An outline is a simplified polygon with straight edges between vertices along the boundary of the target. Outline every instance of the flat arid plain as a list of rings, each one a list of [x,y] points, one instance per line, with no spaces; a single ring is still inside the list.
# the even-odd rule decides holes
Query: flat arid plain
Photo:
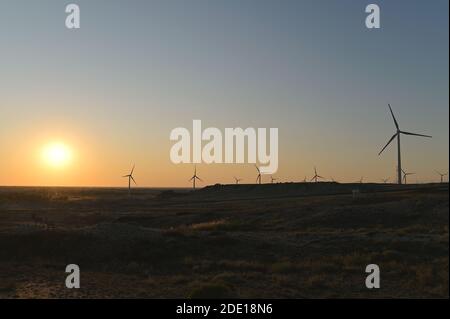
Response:
[[[261,185],[216,185],[195,191],[181,190],[132,189],[131,196],[125,188],[38,188],[0,187],[0,298],[205,298],[212,297],[251,298],[407,298],[449,298],[449,200],[448,183],[411,185],[314,183],[282,183]],[[66,289],[65,266],[76,263],[81,269],[81,289]],[[365,267],[372,263],[381,267],[381,289],[367,289]]]

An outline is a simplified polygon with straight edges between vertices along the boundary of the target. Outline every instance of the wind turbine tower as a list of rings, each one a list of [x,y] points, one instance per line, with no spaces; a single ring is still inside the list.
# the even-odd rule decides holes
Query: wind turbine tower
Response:
[[[130,173],[130,174],[122,176],[122,177],[126,178],[124,177],[128,178],[128,191],[130,194],[131,190],[131,181],[132,179],[134,183],[136,186],[136,183],[133,177],[133,174],[135,166],[134,164]]]
[[[440,175],[440,182],[443,183],[444,181],[444,177],[448,175],[448,173],[443,173],[445,174],[438,172],[440,171],[436,171],[437,174]]]
[[[258,184],[261,184],[261,173],[259,168],[255,165],[255,167],[258,173],[256,181]]]
[[[198,177],[197,174],[196,169],[196,165],[194,169],[194,175],[188,180],[193,182],[193,190],[197,189],[196,188],[196,180],[203,181],[203,180]]]
[[[311,181],[313,181],[314,180],[317,184],[318,180],[319,179],[324,179],[322,176],[318,175],[316,167],[314,167],[314,170],[315,174],[312,178]]]
[[[416,174],[415,173],[405,172],[402,168],[403,178],[404,184],[407,184],[407,176],[412,175]]]
[[[402,184],[402,176],[401,155],[401,147],[400,138],[401,134],[408,135],[416,136],[425,137],[431,138],[432,136],[414,133],[403,131],[400,130],[399,125],[395,117],[391,107],[388,103],[389,109],[391,114],[396,128],[396,132],[382,149],[379,153],[378,155],[382,155],[381,154],[392,141],[396,138],[397,138],[397,159],[398,163],[397,168],[398,180],[398,184]]]

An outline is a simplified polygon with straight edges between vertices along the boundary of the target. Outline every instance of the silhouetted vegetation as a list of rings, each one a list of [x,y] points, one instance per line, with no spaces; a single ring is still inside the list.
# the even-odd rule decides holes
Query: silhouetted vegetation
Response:
[[[0,188],[0,297],[86,298],[90,297],[219,298],[395,297],[448,297],[449,243],[448,185],[427,185],[419,188],[391,186],[363,185],[360,199],[354,200],[351,193],[352,186],[312,185],[275,184],[271,185],[222,185],[193,192],[134,189],[131,196],[123,189],[23,188]],[[78,263],[82,272],[82,289],[75,291],[64,288],[65,266],[70,263]],[[377,263],[382,271],[382,290],[365,289],[365,265]]]

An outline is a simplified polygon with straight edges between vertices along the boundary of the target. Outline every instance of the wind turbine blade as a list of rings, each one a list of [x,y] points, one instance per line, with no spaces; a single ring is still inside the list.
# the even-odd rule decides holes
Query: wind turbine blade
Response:
[[[260,172],[260,170],[256,165],[255,163],[255,167],[257,170],[259,174]]]
[[[192,181],[195,177],[194,175],[193,177],[188,180],[188,181]]]
[[[310,181],[312,181],[317,177],[315,176],[313,177],[312,177]]]
[[[432,136],[420,134],[413,133],[409,132],[401,131],[399,132],[406,135],[410,135],[424,137],[432,138]]]
[[[133,165],[130,175],[132,175],[134,171],[135,165]]]
[[[391,107],[390,104],[388,104],[390,111],[391,114],[395,124],[396,128],[399,129],[399,125],[395,117]]]
[[[130,175],[130,177],[133,181],[136,186],[137,184],[135,180],[134,180],[133,176]]]
[[[200,178],[196,176],[195,176],[199,181],[203,182],[204,181]]]
[[[319,175],[316,177],[323,179],[325,178]]]
[[[396,136],[397,138],[398,133],[397,133],[395,134],[394,134],[388,142],[382,149],[379,153],[378,155],[382,155],[381,154],[387,147],[395,138]]]
[[[121,176],[124,177],[129,177],[129,175],[123,175],[125,176]]]

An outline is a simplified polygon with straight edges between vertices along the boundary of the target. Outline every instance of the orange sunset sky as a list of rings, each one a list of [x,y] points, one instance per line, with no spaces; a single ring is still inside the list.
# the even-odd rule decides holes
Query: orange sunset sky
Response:
[[[309,180],[316,165],[320,175],[344,182],[355,182],[363,176],[365,181],[379,182],[383,178],[395,179],[396,149],[393,144],[379,157],[378,152],[394,133],[394,126],[386,104],[391,104],[403,130],[432,135],[432,139],[404,136],[402,140],[403,167],[416,175],[409,180],[423,182],[440,180],[435,170],[447,172],[449,155],[448,1],[410,1],[407,15],[401,2],[379,1],[383,11],[383,27],[375,32],[364,27],[364,8],[353,1],[288,1],[282,6],[276,2],[236,1],[159,1],[122,3],[117,1],[77,1],[81,9],[81,30],[68,30],[64,24],[64,4],[59,1],[10,1],[0,14],[0,185],[47,186],[127,186],[126,174],[136,164],[134,176],[139,187],[187,187],[194,168],[192,164],[174,165],[169,158],[171,130],[177,127],[192,129],[192,120],[201,119],[203,128],[274,127],[279,128],[279,170],[274,176],[280,181],[302,181],[306,175]],[[199,164],[198,175],[206,182],[198,184],[234,183],[233,176],[243,178],[242,183],[255,183],[256,171],[252,164]],[[265,175],[263,183],[271,179]]]

